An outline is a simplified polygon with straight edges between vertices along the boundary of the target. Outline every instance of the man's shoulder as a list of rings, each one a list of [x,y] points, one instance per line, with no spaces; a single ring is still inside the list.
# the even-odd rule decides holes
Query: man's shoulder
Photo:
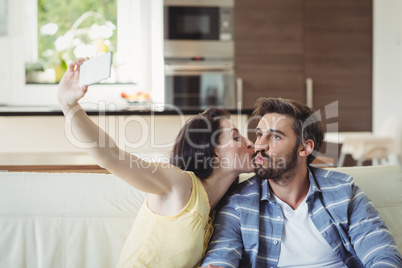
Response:
[[[260,180],[257,176],[253,175],[248,179],[238,184],[234,189],[231,195],[232,196],[243,197],[250,196],[250,194],[258,194],[259,196],[260,190],[260,184],[261,184]]]
[[[347,174],[340,172],[332,170],[316,168],[314,167],[310,167],[311,172],[312,172],[317,180],[334,184],[345,182],[353,182],[353,177]]]
[[[323,193],[336,193],[337,197],[342,192],[342,196],[346,195],[347,196],[353,194],[354,182],[353,177],[347,174],[332,170],[322,169],[311,167],[310,166],[310,170],[314,175],[317,185]]]

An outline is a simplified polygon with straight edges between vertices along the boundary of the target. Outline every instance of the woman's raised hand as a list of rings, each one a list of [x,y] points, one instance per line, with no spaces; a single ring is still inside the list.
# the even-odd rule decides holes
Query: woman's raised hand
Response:
[[[86,94],[88,87],[87,85],[79,86],[80,67],[84,61],[89,58],[81,58],[77,59],[69,65],[67,70],[63,76],[59,84],[58,89],[57,97],[59,102],[62,107],[68,106],[72,106],[76,105],[81,98]]]

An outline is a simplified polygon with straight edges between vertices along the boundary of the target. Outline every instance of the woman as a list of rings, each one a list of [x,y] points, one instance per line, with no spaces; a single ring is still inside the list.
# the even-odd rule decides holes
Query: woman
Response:
[[[79,59],[70,64],[58,87],[58,100],[65,116],[70,120],[73,133],[81,141],[99,144],[99,136],[110,143],[86,149],[98,164],[136,188],[149,194],[138,214],[131,232],[123,249],[118,267],[196,267],[203,256],[212,231],[211,214],[219,201],[236,179],[240,173],[253,171],[251,156],[252,143],[240,135],[224,111],[217,109],[210,110],[190,120],[183,128],[179,134],[172,158],[172,163],[182,168],[193,172],[186,172],[172,164],[168,166],[145,162],[118,148],[106,133],[91,121],[77,101],[85,95],[88,86],[78,86],[80,65],[86,60]],[[138,164],[132,165],[133,157]]]

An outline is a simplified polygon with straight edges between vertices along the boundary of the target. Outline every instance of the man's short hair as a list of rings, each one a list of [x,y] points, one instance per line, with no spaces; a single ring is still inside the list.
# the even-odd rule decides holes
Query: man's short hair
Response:
[[[314,151],[307,157],[307,164],[310,164],[316,157],[316,155],[320,150],[323,144],[324,136],[324,130],[318,118],[314,114],[313,110],[307,106],[293,100],[280,98],[262,98],[257,99],[255,106],[256,107],[253,113],[253,117],[258,117],[259,121],[266,113],[276,113],[288,116],[294,119],[293,130],[295,131],[297,138],[297,145],[301,144],[308,139],[314,140]]]

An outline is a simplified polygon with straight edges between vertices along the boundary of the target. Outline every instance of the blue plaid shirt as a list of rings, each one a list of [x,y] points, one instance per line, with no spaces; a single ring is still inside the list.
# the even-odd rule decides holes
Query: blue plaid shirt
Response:
[[[309,173],[310,187],[312,187],[312,192],[306,200],[311,219],[318,230],[347,267],[359,268],[364,267],[402,267],[402,258],[393,238],[371,202],[361,190],[354,184],[351,176],[342,173],[309,167]],[[216,216],[213,235],[203,262],[203,266],[210,264],[227,267],[277,267],[280,251],[283,226],[283,215],[280,206],[276,203],[267,180],[260,180],[254,176],[241,184],[224,202],[223,206]]]

